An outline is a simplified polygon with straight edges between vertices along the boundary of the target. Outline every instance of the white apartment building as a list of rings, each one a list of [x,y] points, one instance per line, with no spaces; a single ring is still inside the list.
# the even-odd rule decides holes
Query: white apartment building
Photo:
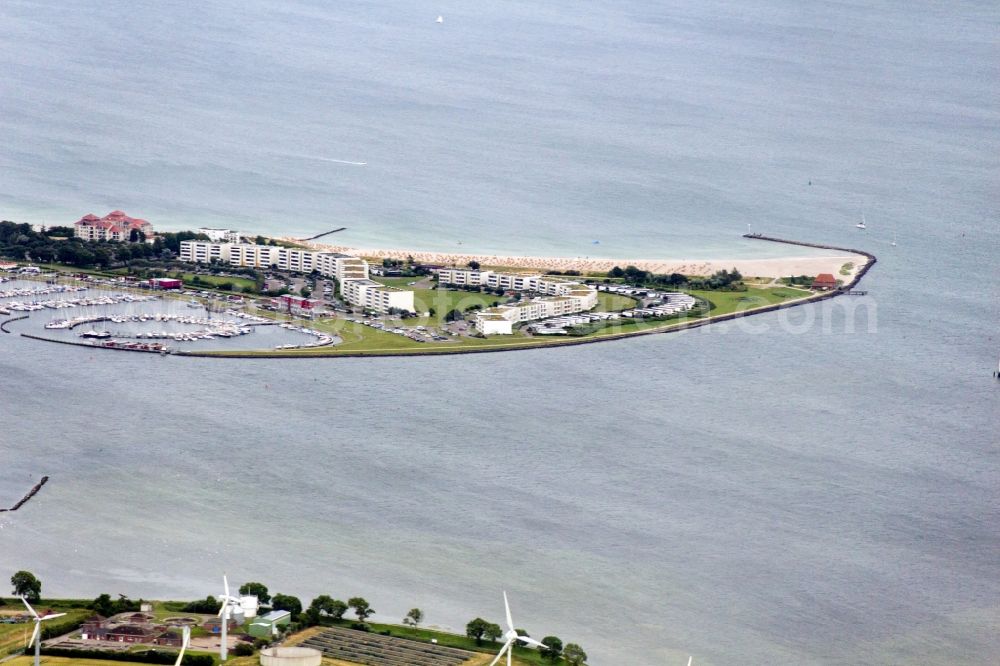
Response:
[[[440,284],[483,286],[521,292],[532,292],[547,295],[527,301],[487,309],[477,314],[475,324],[476,329],[485,335],[498,334],[513,334],[513,323],[537,320],[590,310],[597,305],[597,291],[593,287],[574,281],[567,281],[539,274],[520,274],[464,269],[439,269],[438,274]]]
[[[414,306],[414,292],[384,285],[368,279],[351,279],[342,282],[342,293],[347,301],[357,306],[383,313],[387,312],[391,309],[405,310],[411,312],[415,311]]]
[[[439,284],[452,284],[460,286],[481,286],[494,289],[499,288],[512,291],[537,293],[556,296],[561,295],[570,295],[574,289],[584,289],[588,291],[594,291],[591,287],[578,282],[559,279],[555,277],[538,274],[528,274],[506,273],[465,269],[438,269]]]
[[[199,228],[195,232],[206,235],[212,242],[239,243],[241,240],[241,236],[239,231],[230,229],[204,228]]]
[[[190,240],[180,242],[180,260],[197,263],[210,263],[214,258],[217,262],[242,267],[269,268],[304,273],[318,272],[323,276],[337,279],[341,288],[341,293],[348,303],[383,313],[393,308],[414,312],[413,292],[384,286],[369,280],[369,265],[365,260],[345,254],[241,243],[222,243]]]
[[[378,312],[387,312],[391,309],[414,311],[413,302],[413,292],[395,287],[389,287],[373,280],[346,280],[341,283],[341,292],[348,303]]]
[[[475,322],[476,329],[485,335],[496,334],[513,334],[513,324],[567,315],[585,311],[592,309],[597,304],[597,291],[592,290],[580,290],[579,295],[563,296],[539,297],[531,300],[489,308],[478,313]]]

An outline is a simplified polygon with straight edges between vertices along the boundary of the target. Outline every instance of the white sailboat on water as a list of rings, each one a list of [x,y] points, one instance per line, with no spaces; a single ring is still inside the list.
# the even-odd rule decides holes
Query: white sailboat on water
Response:
[[[440,24],[444,22],[443,16],[441,15],[439,15],[436,19],[436,23]]]
[[[856,224],[855,227],[861,230],[865,230],[867,227],[864,213],[862,211],[861,217],[861,221]]]

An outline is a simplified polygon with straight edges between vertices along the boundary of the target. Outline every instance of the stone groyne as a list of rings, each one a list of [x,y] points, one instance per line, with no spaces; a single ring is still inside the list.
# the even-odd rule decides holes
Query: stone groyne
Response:
[[[0,512],[11,512],[16,511],[36,495],[39,491],[47,482],[49,480],[49,476],[43,476],[38,483],[37,483],[15,504],[10,509],[4,508],[0,509]]]
[[[785,244],[829,250],[833,250],[863,256],[867,259],[866,263],[855,273],[851,281],[832,294],[835,295],[854,288],[877,261],[877,257],[869,252],[857,249],[785,239],[757,234],[744,234],[743,237],[749,239],[753,239]]]

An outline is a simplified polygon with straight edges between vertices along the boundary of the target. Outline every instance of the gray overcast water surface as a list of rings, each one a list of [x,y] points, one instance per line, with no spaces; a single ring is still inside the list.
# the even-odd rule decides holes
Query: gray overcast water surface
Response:
[[[120,207],[165,229],[216,225],[277,234],[306,234],[346,225],[337,241],[358,245],[615,257],[742,257],[799,254],[797,250],[739,239],[744,229],[871,250],[880,260],[864,283],[868,298],[841,299],[691,332],[571,348],[442,358],[234,361],[101,353],[0,334],[0,504],[11,505],[44,473],[52,481],[18,513],[0,514],[0,576],[27,567],[59,596],[201,597],[218,591],[221,572],[303,597],[364,595],[388,621],[419,605],[430,623],[460,629],[474,616],[502,619],[502,588],[509,592],[518,626],[583,644],[595,666],[694,664],[986,664],[1000,661],[1000,493],[998,339],[998,112],[996,3],[596,2],[414,4],[401,2],[8,2],[0,5],[0,218],[54,225]],[[870,229],[853,228],[863,209]]]

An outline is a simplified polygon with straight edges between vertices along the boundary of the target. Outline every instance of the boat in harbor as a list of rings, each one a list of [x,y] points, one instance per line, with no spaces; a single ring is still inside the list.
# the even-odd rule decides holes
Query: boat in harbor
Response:
[[[91,329],[92,330],[85,331],[79,334],[79,337],[83,338],[96,339],[106,339],[111,337],[113,335],[108,331],[98,331]]]
[[[858,229],[862,230],[866,230],[867,228],[864,213],[862,213],[861,218],[862,218],[860,222],[859,222],[855,225]]]

